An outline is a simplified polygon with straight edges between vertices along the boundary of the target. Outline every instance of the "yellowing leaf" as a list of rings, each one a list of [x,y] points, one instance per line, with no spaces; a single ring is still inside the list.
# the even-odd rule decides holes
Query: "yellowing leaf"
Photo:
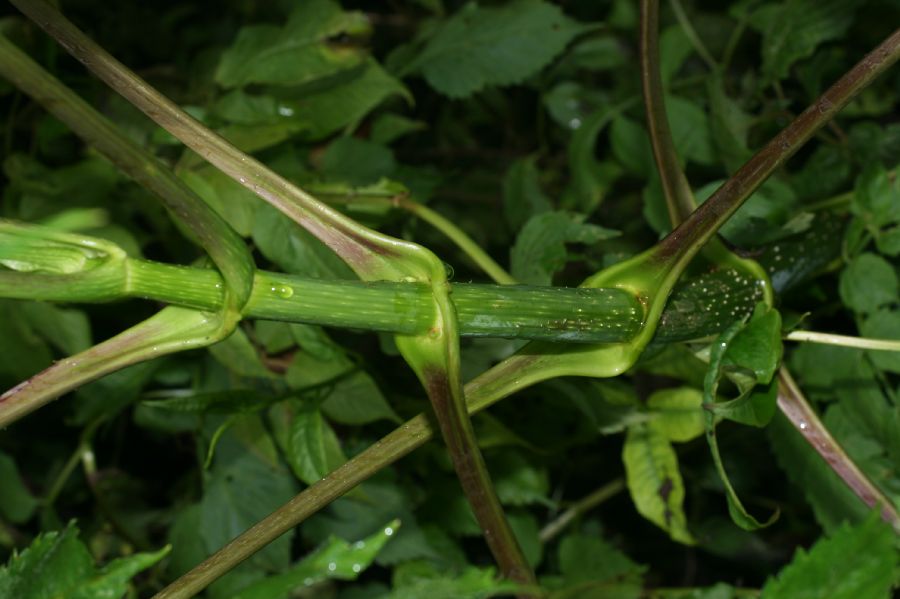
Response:
[[[639,513],[668,532],[673,540],[686,544],[693,544],[694,540],[688,530],[683,507],[685,492],[684,485],[678,467],[677,457],[667,438],[655,428],[643,425],[636,425],[628,429],[623,451],[623,457],[628,487],[633,501]]]

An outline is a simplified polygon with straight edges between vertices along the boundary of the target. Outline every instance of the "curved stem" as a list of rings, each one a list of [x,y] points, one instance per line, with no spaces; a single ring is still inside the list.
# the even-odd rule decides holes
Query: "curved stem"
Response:
[[[807,342],[865,349],[871,350],[892,351],[900,351],[900,340],[880,339],[850,336],[802,330],[794,330],[786,335],[785,339],[791,341]]]
[[[900,514],[889,498],[882,493],[856,465],[830,433],[805,398],[787,369],[783,366],[779,372],[779,390],[777,402],[781,411],[804,438],[847,485],[853,493],[869,507],[873,509],[880,507],[882,518],[893,526],[894,530],[900,533]]]

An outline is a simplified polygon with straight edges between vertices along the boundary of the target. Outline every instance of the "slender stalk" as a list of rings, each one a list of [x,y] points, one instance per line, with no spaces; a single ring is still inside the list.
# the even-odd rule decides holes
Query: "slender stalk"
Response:
[[[552,521],[543,527],[539,533],[539,538],[542,543],[549,542],[565,529],[572,521],[608,500],[626,488],[625,479],[617,478],[594,491],[578,501]]]
[[[391,193],[374,193],[364,190],[356,190],[351,188],[339,189],[333,186],[312,184],[307,186],[310,191],[325,201],[351,203],[361,202],[378,206],[403,209],[425,221],[443,234],[468,256],[470,260],[498,284],[512,285],[518,282],[460,228],[441,214],[403,194]]]
[[[640,51],[642,90],[651,145],[659,173],[672,227],[676,226],[689,217],[696,207],[693,193],[680,165],[668,121],[665,105],[664,92],[659,63],[659,0],[641,0],[640,39]]]
[[[880,339],[850,336],[802,330],[796,330],[786,334],[785,339],[791,341],[807,342],[865,349],[871,350],[892,351],[900,351],[900,340]]]
[[[41,67],[5,37],[0,34],[0,74],[45,107],[51,113],[65,123],[80,137],[131,178],[160,198],[171,214],[178,220],[186,224],[223,274],[226,283],[235,294],[240,307],[249,296],[254,264],[246,245],[237,233],[195,193],[148,151],[127,137],[111,122]]]
[[[880,508],[882,517],[900,534],[900,514],[894,505],[868,478],[856,465],[832,436],[804,396],[787,369],[782,367],[779,373],[779,382],[778,407],[796,429],[845,483],[856,496],[872,509]]]
[[[422,204],[406,198],[398,198],[397,205],[403,208],[427,222],[440,231],[454,243],[480,268],[496,283],[506,285],[513,285],[518,282],[463,231],[441,214]]]

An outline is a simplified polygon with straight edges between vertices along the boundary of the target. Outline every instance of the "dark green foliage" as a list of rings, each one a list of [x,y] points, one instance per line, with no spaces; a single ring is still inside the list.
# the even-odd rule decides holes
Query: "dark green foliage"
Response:
[[[651,347],[620,377],[601,380],[561,378],[534,385],[473,420],[500,500],[537,579],[550,598],[887,598],[898,583],[896,536],[876,518],[777,410],[777,368],[787,364],[834,437],[886,498],[900,507],[900,353],[783,343],[785,331],[796,328],[900,340],[900,103],[900,72],[894,67],[760,188],[720,231],[739,254],[760,261],[777,295],[774,307],[765,307],[761,286],[734,268],[696,260],[674,290]],[[445,262],[452,285],[488,280],[466,253],[403,204],[414,199],[447,218],[523,284],[575,287],[591,274],[640,253],[671,229],[640,100],[637,3],[632,0],[360,1],[350,0],[162,2],[152,10],[125,2],[63,0],[60,7],[95,39],[212,129],[336,209],[387,234],[426,245]],[[157,592],[236,536],[430,405],[390,336],[364,331],[246,320],[222,343],[129,367],[84,387],[0,432],[0,571],[0,599],[143,597]],[[900,6],[888,0],[766,0],[725,3],[662,1],[661,68],[675,149],[698,201],[703,201],[775,132],[900,22]],[[499,579],[442,444],[436,441],[380,472],[251,557],[204,592],[219,598],[464,599],[511,596],[522,589]],[[25,96],[0,81],[3,188],[0,217],[47,224],[115,242],[131,255],[176,264],[211,266],[188,232],[149,196]],[[313,235],[181,146],[81,70],[31,25],[10,13],[0,29],[165,163],[248,243],[258,267],[322,279],[354,279],[353,271]],[[133,301],[86,307],[0,299],[0,392],[153,314],[152,303]],[[521,339],[466,338],[462,344],[462,370],[467,381],[521,348]],[[0,273],[24,268],[0,253]],[[605,488],[613,490],[596,503],[580,501]]]

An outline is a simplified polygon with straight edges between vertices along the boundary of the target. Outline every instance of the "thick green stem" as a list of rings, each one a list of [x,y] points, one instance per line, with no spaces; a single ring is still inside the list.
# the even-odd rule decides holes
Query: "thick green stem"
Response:
[[[635,298],[621,290],[467,284],[453,284],[451,291],[463,336],[513,338],[586,343],[623,341],[634,335],[640,327],[641,307]],[[250,297],[242,312],[244,317],[413,335],[427,332],[433,319],[430,289],[423,283],[366,282],[315,279],[257,270]],[[215,270],[170,265],[127,258],[122,266],[105,265],[83,273],[67,274],[44,274],[0,270],[0,297],[65,302],[100,303],[131,297],[148,299],[194,309],[218,311],[223,305],[223,280]]]
[[[97,150],[130,177],[160,198],[171,213],[188,227],[211,257],[235,295],[238,307],[244,303],[249,295],[254,267],[253,260],[244,242],[231,227],[182,181],[152,155],[125,135],[111,122],[42,68],[6,38],[0,35],[0,74],[45,107],[51,113],[65,123],[80,137]]]

